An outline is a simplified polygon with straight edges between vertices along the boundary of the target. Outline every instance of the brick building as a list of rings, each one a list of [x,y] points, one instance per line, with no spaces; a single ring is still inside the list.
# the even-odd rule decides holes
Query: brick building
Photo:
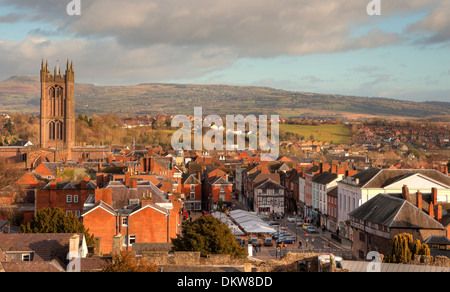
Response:
[[[36,212],[43,208],[61,208],[67,213],[73,213],[75,216],[80,217],[84,207],[84,204],[90,195],[95,195],[96,193],[111,192],[111,190],[103,189],[98,189],[94,181],[85,180],[79,181],[55,181],[50,182],[40,189],[36,190],[35,205]]]
[[[181,192],[184,196],[184,209],[188,211],[202,211],[202,189],[201,174],[200,172],[196,174],[189,174],[183,182],[182,180]]]
[[[113,237],[118,234],[124,235],[123,249],[131,250],[131,246],[135,243],[155,243],[170,242],[170,238],[174,238],[180,233],[181,219],[180,213],[182,206],[181,200],[177,197],[168,193],[164,193],[149,182],[137,182],[137,180],[131,180],[130,186],[123,185],[121,186],[117,184],[122,182],[110,182],[106,189],[112,190],[112,196],[104,196],[100,193],[90,197],[85,205],[85,209],[82,215],[82,221],[84,225],[89,231],[100,243],[102,253],[107,254],[111,253],[113,244]]]

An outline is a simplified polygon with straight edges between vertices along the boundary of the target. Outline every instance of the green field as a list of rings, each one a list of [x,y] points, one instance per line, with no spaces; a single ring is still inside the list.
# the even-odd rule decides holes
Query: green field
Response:
[[[315,140],[326,142],[333,142],[333,144],[341,144],[347,142],[351,135],[351,130],[347,125],[343,124],[326,124],[317,126],[301,125],[296,125],[280,124],[280,130],[295,133],[304,136],[306,140],[310,139],[310,136],[313,135]]]

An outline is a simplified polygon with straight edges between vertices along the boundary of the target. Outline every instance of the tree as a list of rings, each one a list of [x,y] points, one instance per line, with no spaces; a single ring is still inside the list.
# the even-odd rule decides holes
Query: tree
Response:
[[[106,263],[103,267],[102,272],[157,272],[158,268],[156,265],[148,263],[148,262],[145,258],[137,259],[131,251],[122,251],[122,252],[114,254],[111,262]]]
[[[415,255],[421,255],[430,256],[430,250],[427,244],[421,243],[418,239],[414,241],[413,236],[407,233],[403,233],[395,235],[391,242],[391,252],[386,258],[386,262],[393,263],[405,263],[409,262],[413,259]]]
[[[238,244],[227,225],[218,219],[212,216],[202,216],[193,221],[187,221],[183,222],[182,235],[178,235],[177,238],[172,239],[173,249],[176,251],[199,251],[203,257],[209,254],[228,254],[232,257],[237,258],[243,258],[247,255],[245,249]]]
[[[68,215],[60,208],[43,208],[38,211],[32,222],[28,222],[25,224],[21,225],[21,232],[24,233],[83,233],[85,236],[87,245],[94,245],[94,236],[90,235],[83,225],[76,216],[71,213]]]

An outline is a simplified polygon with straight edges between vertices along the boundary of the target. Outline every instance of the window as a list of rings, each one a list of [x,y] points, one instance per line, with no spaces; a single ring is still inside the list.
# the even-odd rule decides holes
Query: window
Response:
[[[363,242],[365,242],[365,234],[361,232],[359,234],[359,240]]]
[[[193,200],[195,199],[195,192],[191,192],[190,195],[190,199]]]
[[[74,203],[78,203],[78,195],[74,195],[73,197],[73,201]]]
[[[78,210],[75,211],[75,215],[78,219],[80,216],[80,211]]]
[[[122,226],[127,226],[128,224],[128,217],[123,217],[122,220]]]
[[[66,203],[72,203],[72,195],[67,195],[66,198]]]
[[[136,235],[129,235],[128,238],[128,245],[132,245],[132,244],[136,243]]]
[[[29,253],[25,254],[22,254],[22,261],[26,262],[27,261],[31,261],[31,254]]]
[[[191,184],[190,187],[191,192],[194,191],[195,191],[195,185],[193,184]]]

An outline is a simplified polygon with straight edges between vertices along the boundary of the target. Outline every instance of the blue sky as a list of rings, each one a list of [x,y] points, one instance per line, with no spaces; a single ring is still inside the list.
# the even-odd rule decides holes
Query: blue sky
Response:
[[[51,66],[55,65],[58,57],[64,65],[67,58],[74,60],[77,82],[105,85],[128,85],[157,82],[251,85],[264,86],[296,91],[392,98],[419,101],[431,100],[450,101],[450,22],[443,12],[448,11],[450,5],[445,0],[399,0],[393,3],[382,0],[382,16],[368,16],[366,12],[367,0],[330,0],[326,1],[284,0],[275,1],[263,0],[218,0],[162,1],[134,0],[128,1],[108,0],[81,0],[82,16],[67,16],[66,7],[70,1],[50,0],[38,2],[23,0],[0,0],[0,79],[4,80],[13,75],[38,75],[41,58],[48,59]]]

